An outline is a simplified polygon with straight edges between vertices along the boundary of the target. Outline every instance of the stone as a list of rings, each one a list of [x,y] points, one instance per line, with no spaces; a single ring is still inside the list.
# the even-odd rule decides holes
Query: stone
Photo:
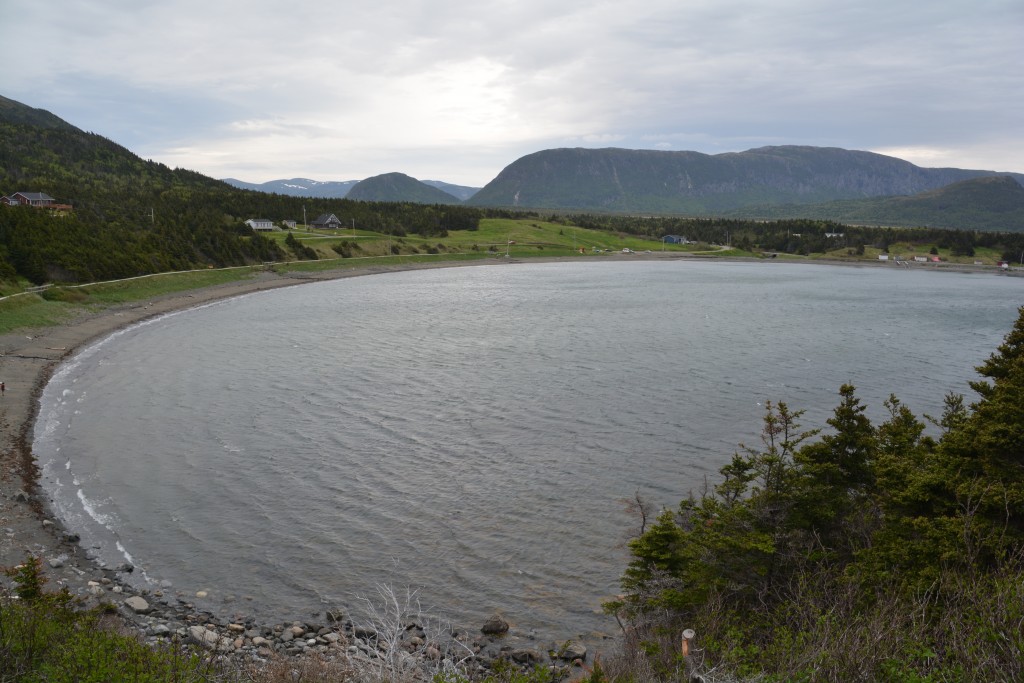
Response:
[[[335,632],[329,632],[322,635],[322,636],[328,643],[332,644],[336,644],[341,640],[341,636]]]
[[[49,558],[47,561],[51,568],[58,569],[63,567],[65,563],[65,559],[62,555],[57,557]]]
[[[29,502],[30,498],[29,494],[22,490],[18,490],[14,496],[14,501],[25,503]]]
[[[252,639],[252,643],[254,647],[259,648],[270,645],[269,641],[261,636],[257,636]]]
[[[513,650],[510,656],[512,660],[520,664],[529,665],[534,665],[543,661],[544,657],[540,652],[530,649],[524,648],[522,649]]]
[[[569,640],[557,652],[558,658],[568,661],[581,660],[586,661],[587,649],[583,644],[578,641]]]
[[[166,637],[170,635],[171,629],[165,624],[158,623],[147,629],[146,633],[148,636],[159,637]]]
[[[200,599],[208,597],[208,592],[206,591],[200,590],[195,593],[195,597],[200,598]]]
[[[133,596],[126,599],[124,603],[127,607],[137,614],[147,614],[152,611],[152,608],[146,600],[139,596]]]
[[[229,631],[240,633],[244,633],[246,629],[245,629],[244,625],[239,624],[235,623],[231,623],[227,627]]]
[[[291,641],[295,637],[291,629],[285,629],[281,634],[279,638],[281,641],[286,643]]]
[[[494,615],[484,623],[481,628],[481,632],[488,635],[501,635],[507,633],[509,629],[509,624],[502,618],[498,615]]]
[[[196,625],[189,628],[190,641],[208,650],[213,650],[217,648],[220,638],[215,632],[209,630],[205,627],[200,625]]]

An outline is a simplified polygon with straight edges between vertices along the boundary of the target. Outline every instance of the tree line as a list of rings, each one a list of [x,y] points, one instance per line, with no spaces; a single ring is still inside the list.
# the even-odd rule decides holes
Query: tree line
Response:
[[[800,412],[783,403],[767,404],[760,444],[737,451],[716,480],[656,517],[637,500],[646,517],[643,532],[630,543],[631,560],[622,578],[623,596],[606,607],[628,623],[633,675],[640,659],[656,679],[677,676],[680,668],[722,668],[740,676],[760,676],[759,680],[1022,680],[1024,672],[1024,492],[1024,311],[1021,307],[1016,325],[996,352],[977,369],[982,378],[970,384],[979,398],[968,406],[961,395],[947,394],[942,416],[920,419],[893,395],[886,402],[888,417],[880,424],[871,424],[853,386],[840,386],[838,404],[824,430],[802,428]],[[699,661],[681,659],[677,637],[686,627],[697,632]]]

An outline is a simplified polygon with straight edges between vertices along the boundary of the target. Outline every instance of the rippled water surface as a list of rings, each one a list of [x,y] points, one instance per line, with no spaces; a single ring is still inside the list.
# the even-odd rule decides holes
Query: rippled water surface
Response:
[[[668,506],[717,472],[741,442],[756,443],[764,400],[783,400],[806,411],[804,426],[821,425],[835,404],[839,385],[851,381],[877,421],[884,398],[893,391],[916,412],[938,414],[946,391],[969,392],[966,382],[1009,330],[1024,299],[1024,279],[875,268],[850,268],[770,263],[618,262],[506,265],[383,274],[260,293],[169,316],[130,328],[83,351],[59,371],[43,395],[34,446],[56,509],[106,563],[119,564],[129,557],[140,569],[136,580],[169,581],[181,592],[210,591],[212,601],[237,600],[231,608],[271,618],[300,617],[374,593],[375,583],[420,587],[423,604],[469,627],[497,609],[511,621],[555,636],[616,629],[599,613],[601,600],[613,595],[626,560],[623,545],[635,524],[620,501],[635,494]]]

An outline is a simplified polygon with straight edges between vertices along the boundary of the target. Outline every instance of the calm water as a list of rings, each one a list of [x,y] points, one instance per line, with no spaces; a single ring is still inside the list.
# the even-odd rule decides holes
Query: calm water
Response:
[[[1003,340],[1024,301],[1024,279],[889,269],[751,263],[617,262],[533,264],[391,273],[256,294],[169,316],[125,330],[87,349],[60,370],[44,393],[34,443],[55,508],[102,560],[114,566],[130,558],[139,568],[136,581],[168,581],[185,594],[207,589],[214,604],[268,618],[298,618],[375,593],[375,583],[420,587],[423,606],[473,628],[495,609],[515,624],[558,637],[616,628],[599,614],[601,600],[613,595],[626,560],[623,544],[635,525],[620,501],[636,493],[669,506],[723,465],[741,442],[755,444],[765,399],[807,409],[804,426],[820,426],[835,405],[839,385],[851,381],[877,421],[891,391],[918,413],[939,414],[946,391],[967,392],[973,369]]]

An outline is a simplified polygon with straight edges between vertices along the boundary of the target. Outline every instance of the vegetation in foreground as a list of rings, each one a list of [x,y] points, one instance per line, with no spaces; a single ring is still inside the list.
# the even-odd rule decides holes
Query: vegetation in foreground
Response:
[[[1024,310],[1002,346],[978,370],[983,379],[972,384],[980,399],[968,407],[958,395],[947,395],[938,439],[925,434],[925,424],[893,396],[886,403],[890,417],[880,425],[870,424],[852,386],[843,386],[827,432],[801,430],[798,412],[781,403],[767,406],[760,446],[742,449],[720,472],[722,480],[655,517],[637,500],[645,526],[631,545],[632,560],[622,579],[624,595],[606,607],[624,621],[624,651],[606,667],[615,680],[675,680],[683,674],[702,674],[706,680],[819,681],[969,681],[1024,680],[1024,424]],[[680,635],[687,628],[695,632],[689,657],[682,657]]]

